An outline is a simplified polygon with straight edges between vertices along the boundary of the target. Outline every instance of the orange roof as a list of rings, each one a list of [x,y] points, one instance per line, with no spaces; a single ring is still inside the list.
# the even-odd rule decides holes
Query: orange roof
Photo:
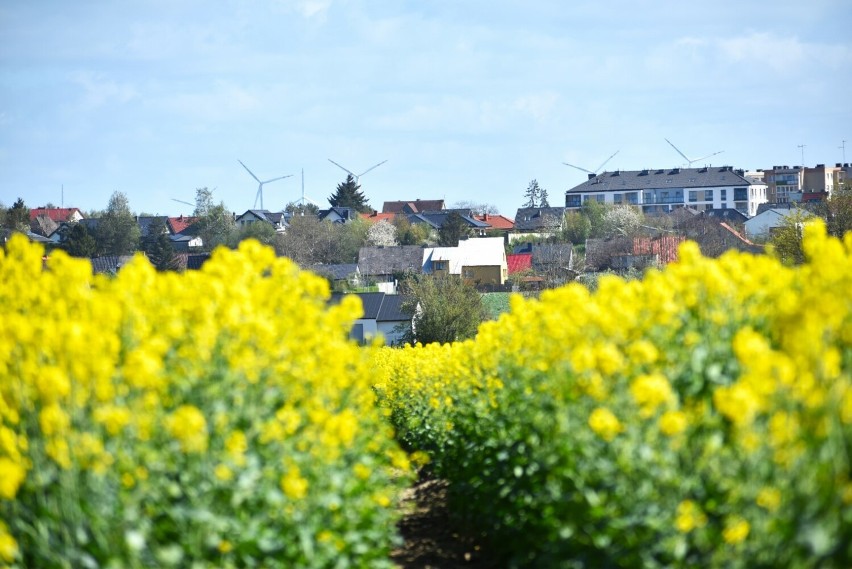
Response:
[[[167,217],[167,223],[172,234],[182,233],[185,229],[197,221],[197,217],[187,216],[182,215],[178,217]]]
[[[481,215],[475,215],[474,219],[491,225],[491,229],[508,230],[512,230],[514,227],[514,221],[511,219],[499,214],[483,214]]]
[[[361,218],[367,221],[374,223],[384,220],[390,222],[392,222],[396,214],[390,213],[372,212],[374,213],[364,213],[360,214]]]

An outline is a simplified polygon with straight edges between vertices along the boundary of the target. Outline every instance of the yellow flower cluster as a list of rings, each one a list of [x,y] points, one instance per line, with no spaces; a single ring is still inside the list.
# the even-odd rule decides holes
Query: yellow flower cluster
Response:
[[[741,544],[763,559],[807,559],[810,553],[797,536],[782,533],[799,525],[805,503],[810,524],[825,516],[833,532],[825,537],[841,560],[827,563],[843,567],[852,551],[841,544],[850,533],[850,460],[847,450],[852,444],[852,233],[841,240],[827,237],[822,223],[805,226],[806,265],[790,268],[771,256],[730,252],[717,259],[702,258],[696,244],[684,243],[678,263],[647,272],[641,282],[603,276],[595,293],[578,284],[543,292],[537,300],[512,296],[510,312],[481,326],[476,339],[454,344],[375,350],[376,391],[403,440],[413,448],[429,452],[436,470],[465,490],[466,515],[480,515],[505,544],[534,549],[533,556],[605,555],[597,544],[628,541],[609,534],[593,536],[587,546],[575,537],[589,528],[636,527],[636,519],[646,519],[658,559],[683,559],[685,547],[694,563],[722,566],[737,564],[717,544]],[[519,519],[537,520],[528,533],[575,536],[548,544],[516,543]],[[590,505],[579,509],[569,501],[551,501],[555,488],[582,489]],[[662,526],[675,529],[679,537],[659,533]],[[504,527],[514,527],[516,537],[499,533]],[[577,520],[578,513],[603,517]],[[535,487],[527,473],[539,473]]]
[[[42,250],[16,235],[0,253],[0,522],[0,561],[43,567],[64,566],[65,560],[90,558],[97,565],[158,566],[177,559],[192,566],[328,566],[346,550],[351,566],[369,566],[372,559],[383,559],[394,538],[392,499],[411,476],[391,431],[375,402],[366,353],[348,340],[348,330],[362,308],[354,297],[330,308],[328,283],[254,242],[244,242],[237,251],[217,250],[200,271],[157,273],[143,257],[136,257],[114,277],[93,276],[90,264],[55,251],[45,262]],[[284,536],[319,535],[322,529],[332,537],[321,543]],[[264,559],[256,544],[276,555]],[[384,529],[368,532],[353,530],[369,526]],[[376,503],[376,490],[388,498]],[[55,536],[85,536],[64,541]]]

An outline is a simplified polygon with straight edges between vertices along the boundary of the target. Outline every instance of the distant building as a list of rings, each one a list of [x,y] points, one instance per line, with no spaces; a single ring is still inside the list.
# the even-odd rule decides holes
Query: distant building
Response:
[[[799,166],[790,167],[791,166],[773,166],[773,168],[764,170],[764,178],[767,185],[767,202],[775,204],[783,204],[801,201],[804,184],[804,170]]]
[[[437,200],[425,200],[417,199],[413,201],[386,201],[383,205],[382,213],[391,213],[395,214],[402,213],[408,214],[417,213],[421,213],[425,211],[440,211],[445,209],[445,204],[443,199]]]
[[[39,217],[46,217],[57,223],[64,223],[77,222],[85,218],[78,208],[44,208],[35,208],[30,210],[30,220],[32,221]]]
[[[566,210],[578,209],[590,200],[613,205],[629,205],[640,207],[645,214],[668,213],[678,208],[689,207],[698,211],[712,209],[733,208],[750,217],[756,214],[758,205],[767,201],[767,185],[753,178],[746,178],[744,170],[736,170],[729,166],[716,167],[655,169],[606,172],[599,174],[589,174],[588,180],[566,192],[565,199]]]

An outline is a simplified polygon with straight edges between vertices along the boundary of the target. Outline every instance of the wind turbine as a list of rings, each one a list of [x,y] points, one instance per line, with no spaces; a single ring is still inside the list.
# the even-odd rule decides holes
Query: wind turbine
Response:
[[[171,198],[171,200],[176,202],[188,205],[195,207],[196,205],[196,204],[177,199]]]
[[[302,207],[302,211],[304,211],[304,206],[310,203],[319,208],[320,204],[305,195],[304,178],[304,171],[302,168],[301,173],[301,192],[302,190],[301,198],[294,203],[298,204]]]
[[[589,174],[596,175],[614,156],[618,154],[619,150],[614,153],[601,164],[596,170],[592,171],[567,163],[563,162],[563,164],[571,167],[585,172]]]
[[[264,209],[263,200],[263,185],[271,182],[287,178],[293,175],[289,175],[273,178],[268,180],[262,181],[243,163],[239,159],[238,161],[245,169],[259,184],[257,193],[256,195],[254,207],[257,208],[257,202],[259,197],[261,209]]]
[[[357,184],[361,177],[379,166],[387,162],[387,159],[371,167],[360,174],[354,174],[353,172],[334,161],[329,158],[328,160],[333,164],[337,166],[351,175],[352,175]]]
[[[696,159],[691,159],[683,153],[672,143],[667,139],[664,138],[668,144],[674,148],[687,162],[690,168],[694,162],[697,162],[718,154],[722,153],[724,151],[718,151]]]

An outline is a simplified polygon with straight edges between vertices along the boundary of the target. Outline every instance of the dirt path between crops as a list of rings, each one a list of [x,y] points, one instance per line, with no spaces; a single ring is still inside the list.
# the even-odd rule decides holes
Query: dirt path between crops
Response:
[[[447,506],[447,483],[439,480],[421,480],[403,493],[402,507],[405,514],[399,525],[400,532],[404,540],[404,545],[392,552],[391,559],[400,569],[496,569],[501,566],[493,560],[489,559],[477,539],[471,537],[471,533],[452,524]]]

